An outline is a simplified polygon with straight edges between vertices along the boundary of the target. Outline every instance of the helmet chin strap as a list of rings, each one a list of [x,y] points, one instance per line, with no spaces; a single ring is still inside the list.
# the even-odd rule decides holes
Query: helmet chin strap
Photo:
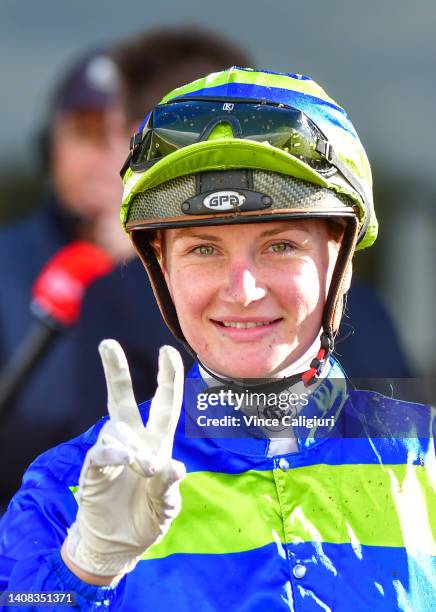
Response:
[[[323,331],[320,336],[321,346],[315,358],[311,361],[309,369],[301,374],[301,379],[306,386],[319,377],[326,361],[334,348],[334,343],[333,334]]]
[[[277,391],[287,388],[302,381],[309,370],[306,370],[307,366],[311,366],[314,360],[313,356],[316,352],[319,343],[320,333],[318,333],[315,340],[302,356],[289,365],[277,372],[272,376],[261,380],[259,383],[252,383],[250,380],[234,378],[222,375],[204,365],[198,355],[195,356],[196,361],[198,362],[202,371],[227,388],[232,387],[239,389],[244,388],[253,391],[262,389],[263,390],[273,389]],[[318,351],[316,359],[320,355]]]
[[[318,337],[302,357],[301,357],[292,364],[270,377],[266,377],[259,382],[253,383],[251,379],[233,378],[222,375],[207,367],[195,353],[188,344],[184,346],[199,364],[200,368],[216,381],[226,388],[231,388],[237,390],[244,389],[254,391],[280,391],[288,388],[302,381],[307,386],[321,377],[323,368],[331,351],[324,348],[326,343],[325,338],[326,334],[323,331],[320,336],[321,346],[314,358],[313,356],[319,343]]]
[[[201,369],[205,371],[212,378],[218,382],[224,390],[230,389],[236,392],[246,391],[257,392],[276,392],[278,393],[296,384],[302,380],[302,373],[297,373],[290,376],[260,379],[260,382],[253,383],[251,379],[233,379],[221,376],[208,368],[196,357]],[[216,391],[216,387],[212,387],[211,391]]]
[[[358,235],[359,225],[357,217],[353,217],[348,219],[341,243],[330,283],[329,289],[323,313],[322,325],[323,329],[320,338],[321,345],[316,356],[312,361],[308,370],[301,375],[302,380],[306,386],[319,376],[324,364],[334,349],[334,338],[337,331],[335,327],[335,317],[337,305],[342,294],[341,291],[345,278],[353,256]]]

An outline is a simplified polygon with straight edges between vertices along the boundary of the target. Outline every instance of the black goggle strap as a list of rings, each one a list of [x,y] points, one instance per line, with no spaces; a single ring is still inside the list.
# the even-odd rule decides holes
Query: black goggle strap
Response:
[[[142,143],[143,137],[142,130],[141,132],[136,133],[131,137],[130,142],[129,153],[120,171],[120,175],[123,180],[126,171],[131,167],[131,162],[134,155]]]

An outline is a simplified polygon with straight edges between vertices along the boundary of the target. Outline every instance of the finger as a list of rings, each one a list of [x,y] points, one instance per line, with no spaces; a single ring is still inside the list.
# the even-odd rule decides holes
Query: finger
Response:
[[[171,346],[165,346],[160,349],[159,358],[158,387],[151,404],[149,418],[146,429],[146,436],[151,448],[161,460],[171,458],[174,436],[179,418],[183,399],[183,383],[184,375],[182,359],[178,351]]]
[[[143,429],[143,423],[135,399],[127,360],[123,350],[119,343],[113,339],[102,340],[99,346],[99,350],[101,357],[106,381],[108,396],[108,410],[110,418],[117,421],[121,421],[127,424],[134,430],[138,432]]]
[[[155,458],[145,446],[139,435],[126,424],[120,421],[113,421],[109,419],[100,431],[96,444],[90,449],[87,455],[88,463],[100,467],[125,465],[129,465],[142,476],[149,477],[155,473]]]
[[[150,481],[149,486],[150,495],[153,500],[160,505],[166,505],[170,506],[175,500],[173,499],[179,497],[178,483],[186,476],[186,470],[184,464],[175,460],[170,460],[159,469]]]

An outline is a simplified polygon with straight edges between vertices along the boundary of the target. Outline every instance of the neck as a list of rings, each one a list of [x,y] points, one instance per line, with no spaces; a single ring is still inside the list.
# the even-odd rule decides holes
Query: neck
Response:
[[[314,341],[310,347],[305,351],[305,353],[291,364],[287,366],[278,372],[272,377],[279,378],[288,377],[308,370],[312,361],[317,354],[320,347],[320,333],[316,337]]]

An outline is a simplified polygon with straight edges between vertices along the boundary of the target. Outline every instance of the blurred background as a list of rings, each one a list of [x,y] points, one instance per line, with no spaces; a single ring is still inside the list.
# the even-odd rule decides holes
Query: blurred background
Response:
[[[436,203],[434,109],[436,97],[435,40],[436,6],[433,0],[371,0],[361,3],[338,0],[305,2],[286,0],[223,0],[216,2],[201,0],[169,0],[153,3],[142,0],[75,0],[74,4],[55,0],[3,0],[0,4],[0,67],[2,95],[0,99],[0,179],[1,223],[6,224],[28,214],[38,203],[43,187],[37,152],[37,137],[45,123],[49,96],[68,64],[86,48],[115,41],[145,29],[168,25],[192,24],[209,28],[236,42],[252,56],[255,66],[276,70],[308,74],[326,88],[327,92],[347,109],[372,161],[375,185],[375,201],[380,223],[380,236],[375,248],[356,260],[356,274],[376,287],[389,308],[398,328],[401,341],[417,374],[428,376],[436,372],[434,308],[436,294],[435,265],[435,216],[433,212]]]

